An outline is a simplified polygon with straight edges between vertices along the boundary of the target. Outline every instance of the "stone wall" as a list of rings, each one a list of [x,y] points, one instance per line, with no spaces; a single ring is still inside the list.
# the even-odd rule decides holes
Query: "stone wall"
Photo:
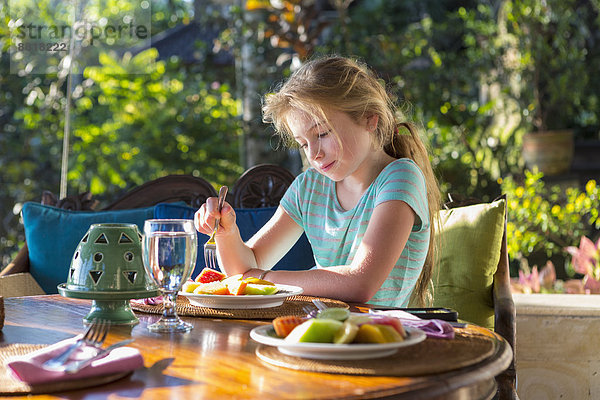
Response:
[[[564,399],[590,400],[599,398],[600,394],[600,352],[598,348],[598,335],[600,331],[600,295],[540,294],[513,294],[517,317],[516,365],[517,375],[517,391],[521,400]]]

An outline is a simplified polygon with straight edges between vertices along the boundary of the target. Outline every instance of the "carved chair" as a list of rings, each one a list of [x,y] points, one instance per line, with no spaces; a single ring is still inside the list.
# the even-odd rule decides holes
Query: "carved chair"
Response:
[[[153,180],[134,188],[118,199],[100,210],[93,210],[97,203],[89,193],[71,196],[59,200],[52,192],[45,191],[42,195],[41,204],[53,206],[64,209],[78,211],[98,211],[121,210],[152,206],[161,203],[178,202],[182,201],[194,208],[200,207],[208,197],[217,196],[215,188],[205,179],[188,175],[170,175]],[[278,204],[285,191],[295,177],[285,168],[269,164],[261,164],[248,169],[233,186],[228,195],[228,201],[236,208],[256,208],[274,206]],[[27,243],[24,244],[13,261],[0,272],[0,277],[21,273],[29,272],[29,260]]]

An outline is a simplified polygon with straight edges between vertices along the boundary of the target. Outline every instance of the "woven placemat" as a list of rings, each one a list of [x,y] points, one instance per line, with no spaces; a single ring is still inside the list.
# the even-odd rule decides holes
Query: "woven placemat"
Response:
[[[276,347],[261,345],[255,350],[259,359],[269,364],[296,370],[342,374],[393,376],[420,376],[445,372],[476,364],[492,355],[498,345],[496,339],[484,335],[457,333],[454,339],[438,339],[428,338],[424,341],[412,346],[401,348],[393,355],[380,358],[364,360],[315,360],[286,355],[278,351]]]
[[[190,316],[220,318],[245,319],[272,319],[280,316],[289,315],[306,315],[305,306],[313,306],[312,299],[319,299],[329,307],[349,308],[348,304],[338,300],[300,295],[288,297],[281,306],[266,308],[240,309],[217,309],[192,305],[186,297],[182,296],[177,296],[176,311],[179,316]],[[147,313],[158,314],[162,314],[163,310],[163,305],[147,305],[132,301],[131,306],[133,310]]]
[[[10,357],[24,355],[33,351],[46,347],[46,345],[16,344],[7,345],[0,346],[0,395],[42,394],[81,389],[106,384],[117,380],[131,374],[133,372],[126,372],[96,377],[90,377],[68,381],[61,381],[44,384],[34,385],[29,385],[13,378],[9,369],[6,364]]]

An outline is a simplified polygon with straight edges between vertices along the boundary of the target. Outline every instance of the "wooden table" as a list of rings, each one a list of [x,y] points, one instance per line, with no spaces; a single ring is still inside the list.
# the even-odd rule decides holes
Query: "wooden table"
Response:
[[[418,399],[491,398],[496,388],[495,377],[509,366],[512,356],[510,346],[500,337],[485,329],[469,325],[464,330],[483,333],[496,343],[493,354],[475,365],[440,374],[415,377],[363,376],[307,372],[272,366],[261,361],[254,355],[258,344],[249,338],[249,330],[268,321],[198,318],[183,318],[195,326],[189,334],[159,334],[149,332],[145,327],[158,319],[158,315],[138,313],[140,324],[133,327],[112,327],[106,345],[132,336],[135,340],[130,346],[138,348],[143,354],[145,367],[136,371],[130,376],[103,386],[48,395],[31,396],[35,398],[78,399],[84,400],[114,398],[175,399],[201,398],[212,399],[237,398],[246,399],[341,399],[376,398]],[[35,344],[51,344],[81,333],[83,326],[82,318],[89,312],[91,301],[64,298],[58,295],[5,298],[6,317],[5,325],[0,335],[0,344],[24,343]]]

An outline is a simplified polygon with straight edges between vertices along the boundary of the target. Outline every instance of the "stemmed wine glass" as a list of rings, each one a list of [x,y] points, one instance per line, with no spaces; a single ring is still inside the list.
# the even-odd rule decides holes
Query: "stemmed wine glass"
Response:
[[[178,219],[151,219],[144,222],[144,238],[142,243],[143,253],[143,262],[146,272],[156,283],[162,293],[164,309],[163,314],[159,321],[148,326],[149,331],[162,332],[187,332],[192,329],[192,325],[181,320],[176,312],[176,303],[177,293],[185,282],[189,279],[196,262],[197,252],[197,236],[192,220]]]

